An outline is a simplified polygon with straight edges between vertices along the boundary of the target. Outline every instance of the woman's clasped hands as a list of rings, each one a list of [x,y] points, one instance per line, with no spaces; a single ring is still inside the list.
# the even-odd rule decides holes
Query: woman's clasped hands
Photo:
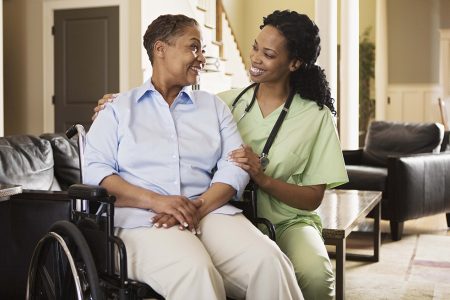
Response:
[[[151,220],[156,228],[170,228],[177,225],[180,230],[184,230],[186,229],[190,231],[194,234],[200,234],[201,232],[199,226],[200,221],[202,216],[201,215],[200,209],[204,201],[201,197],[194,200],[190,200],[184,196],[170,195],[169,196],[161,195],[154,198],[156,199],[153,209],[157,213]]]

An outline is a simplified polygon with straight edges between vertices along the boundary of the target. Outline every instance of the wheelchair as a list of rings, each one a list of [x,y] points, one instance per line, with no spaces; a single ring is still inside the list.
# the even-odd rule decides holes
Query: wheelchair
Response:
[[[70,220],[64,220],[58,221],[52,225],[48,233],[40,240],[35,248],[30,264],[28,274],[26,296],[26,300],[49,299],[141,299],[147,298],[158,299],[165,299],[148,285],[128,278],[126,247],[122,240],[114,235],[114,207],[115,197],[107,193],[106,189],[99,186],[92,186],[80,184],[73,184],[67,191],[68,200],[71,204]],[[269,237],[275,241],[275,233],[274,226],[266,219],[256,217],[256,185],[249,184],[244,193],[244,201],[233,201],[233,204],[244,211],[244,215],[255,225],[261,224],[267,228]],[[82,183],[85,137],[84,127],[78,124],[68,129],[66,135],[69,139],[78,134],[78,147],[80,162],[80,178]]]

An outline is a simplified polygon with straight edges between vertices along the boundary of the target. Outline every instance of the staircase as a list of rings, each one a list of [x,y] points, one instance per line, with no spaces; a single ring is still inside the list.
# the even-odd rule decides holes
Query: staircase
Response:
[[[249,84],[249,79],[238,46],[222,4],[222,0],[191,0],[191,5],[195,6],[195,18],[202,26],[204,43],[206,44],[206,64],[203,72],[200,77],[200,88],[215,93],[233,88],[237,88],[245,86]]]
[[[193,89],[200,89],[208,91],[212,93],[216,93],[233,88],[243,87],[249,85],[249,79],[236,41],[225,12],[223,8],[221,0],[165,0],[155,4],[149,3],[154,1],[141,1],[141,23],[142,36],[146,29],[148,24],[161,14],[175,14],[180,13],[195,18],[201,26],[205,48],[206,66],[200,76],[199,84],[193,87]],[[147,55],[144,48],[142,53],[143,71],[143,76],[144,80],[149,79],[151,72],[151,68],[148,64]]]

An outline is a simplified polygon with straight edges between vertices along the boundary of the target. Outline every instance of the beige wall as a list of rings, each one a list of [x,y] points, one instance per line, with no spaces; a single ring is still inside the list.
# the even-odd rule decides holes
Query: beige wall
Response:
[[[360,24],[359,29],[360,27],[360,36],[367,28],[371,28],[370,39],[371,41],[375,42],[375,23],[376,17],[375,13],[376,9],[376,1],[378,0],[365,0],[359,2],[360,6],[360,19],[359,17]]]
[[[233,30],[237,37],[236,36],[244,61],[248,67],[249,63],[249,56],[252,43],[259,32],[259,27],[262,23],[262,18],[275,10],[282,10],[287,9],[294,10],[298,12],[306,14],[312,18],[314,18],[314,0],[301,0],[303,1],[283,0],[274,1],[272,0],[224,0],[223,2]]]
[[[450,0],[441,0],[440,3],[440,9],[439,7],[440,13],[440,27],[443,28],[450,28],[450,19],[449,15],[450,9]]]
[[[246,45],[245,34],[246,27],[244,21],[246,17],[245,10],[244,12],[245,1],[237,0],[222,0],[223,5],[225,10],[233,32],[235,33],[235,38],[239,48],[242,52],[242,47]]]
[[[4,21],[4,98],[5,135],[18,134],[40,134],[44,132],[43,107],[43,36],[43,4],[46,0],[9,0],[3,1]],[[130,86],[139,85],[142,81],[140,57],[140,0],[128,1],[129,18],[128,35],[130,41],[129,56],[127,60],[130,74],[128,80]]]
[[[31,133],[35,134],[42,133],[43,123],[42,117],[43,113],[42,102],[43,87],[42,82],[42,13],[42,1],[38,0],[33,1],[21,0],[3,1],[4,19],[4,102],[5,128],[5,135],[24,133]]]
[[[440,11],[440,3],[449,5],[447,0],[398,0],[394,1],[388,1],[387,6],[388,34],[389,84],[396,84],[439,83],[439,28],[442,23],[449,23],[450,16],[447,12],[443,14]]]
[[[129,61],[130,74],[129,81],[130,87],[140,86],[143,81],[143,75],[141,65],[141,50],[142,46],[141,23],[141,0],[133,0],[129,2],[129,11],[130,15],[129,24],[129,52],[130,50]]]
[[[294,10],[300,13],[307,14],[313,21],[315,17],[315,0],[309,0],[302,1],[282,0],[277,1],[269,0],[223,0],[223,3],[240,48],[246,65],[248,66],[250,49],[253,41],[259,31],[259,27],[262,23],[262,18],[277,9],[281,10],[286,9]],[[365,0],[360,2],[360,32],[362,33],[366,28],[371,27],[372,29],[370,36],[371,41],[375,41],[375,10],[376,0]],[[339,21],[340,23],[339,12],[340,6],[338,6],[338,42],[340,37],[339,30]]]

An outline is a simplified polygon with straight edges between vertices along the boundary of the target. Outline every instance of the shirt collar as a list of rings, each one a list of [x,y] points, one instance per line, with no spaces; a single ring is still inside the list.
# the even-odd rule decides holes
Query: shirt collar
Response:
[[[159,93],[154,86],[151,81],[151,79],[148,79],[142,86],[138,87],[136,94],[136,102],[138,102],[142,99],[145,94],[150,93],[150,94],[155,93]],[[186,86],[182,88],[176,101],[180,103],[187,104],[195,104],[195,98],[191,89],[190,86]]]

